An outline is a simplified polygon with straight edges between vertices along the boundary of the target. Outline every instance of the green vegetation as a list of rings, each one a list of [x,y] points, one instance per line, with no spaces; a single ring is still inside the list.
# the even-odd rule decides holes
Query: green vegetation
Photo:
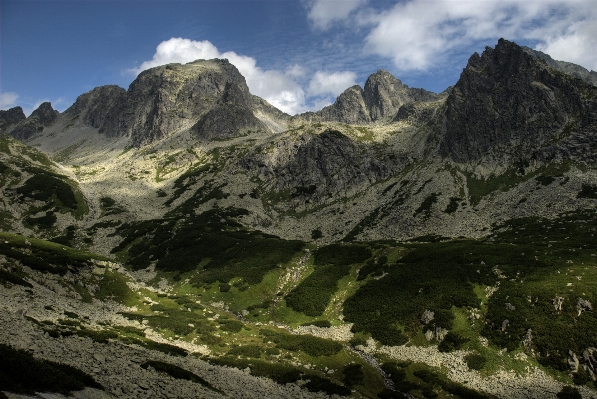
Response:
[[[452,197],[450,198],[450,202],[447,206],[444,212],[449,214],[454,212],[458,209],[459,203],[463,200],[460,198],[456,197]]]
[[[323,314],[331,298],[336,291],[338,282],[341,278],[349,274],[350,270],[352,264],[359,263],[364,261],[371,257],[371,252],[367,247],[356,245],[349,245],[333,244],[321,248],[314,253],[314,265],[315,269],[312,274],[304,280],[286,296],[286,302],[289,307],[298,312],[302,312],[309,316],[319,316]]]
[[[481,370],[485,364],[487,360],[483,355],[473,353],[465,356],[464,359],[467,364],[468,368],[472,370]]]
[[[40,170],[40,173],[36,174],[27,180],[22,187],[17,188],[17,193],[26,197],[42,201],[53,201],[57,204],[76,211],[78,204],[75,195],[70,185],[66,183],[55,175],[52,175],[47,172]]]
[[[582,189],[577,195],[578,198],[582,198],[597,199],[597,186],[593,186],[586,184],[582,184]]]
[[[362,366],[359,364],[349,364],[344,367],[343,372],[344,375],[343,382],[345,385],[351,388],[356,385],[358,385],[362,383],[364,379],[364,374],[362,370]]]
[[[515,166],[504,173],[498,176],[493,175],[486,179],[480,179],[467,172],[462,172],[466,176],[471,205],[476,206],[483,197],[495,191],[507,191],[519,184],[535,177],[538,183],[543,186],[551,184],[556,178],[560,178],[568,171],[572,165],[570,162],[556,163],[550,165],[531,172],[527,172],[528,162],[524,160],[520,160]]]
[[[342,345],[337,342],[328,340],[310,335],[294,335],[265,329],[261,329],[261,334],[271,341],[275,343],[278,348],[280,348],[292,351],[302,351],[312,356],[330,356],[335,354],[342,350]]]
[[[190,217],[178,222],[174,219],[151,220],[139,223],[122,225],[116,232],[125,237],[121,244],[112,250],[113,254],[127,249],[128,263],[135,269],[147,268],[152,259],[158,259],[156,266],[158,270],[182,273],[196,270],[200,264],[204,267],[192,280],[196,285],[209,284],[219,281],[225,284],[235,277],[240,277],[249,284],[258,284],[267,272],[291,260],[304,246],[302,242],[285,240],[258,232],[239,229],[239,224],[234,221],[235,217],[247,214],[247,211],[238,209],[215,209]],[[140,240],[147,235],[152,238]]]
[[[14,349],[8,345],[0,344],[0,384],[3,390],[15,393],[33,395],[37,392],[51,392],[67,394],[89,387],[103,390],[103,387],[87,374],[71,366],[45,360],[36,359],[26,351]]]
[[[169,206],[184,193],[187,189],[198,181],[198,178],[202,177],[206,172],[210,171],[211,167],[209,164],[196,167],[190,169],[177,178],[174,183],[174,191],[171,197],[164,205]]]
[[[25,223],[29,225],[44,229],[48,229],[52,227],[57,220],[56,216],[53,211],[48,211],[44,216],[36,217],[29,217],[25,218]]]
[[[330,321],[326,320],[318,320],[310,322],[304,323],[303,322],[302,326],[314,326],[318,327],[327,328],[331,327],[331,325]]]
[[[226,353],[230,356],[239,356],[251,358],[259,358],[263,350],[260,346],[254,345],[246,345],[242,346],[238,346],[234,347]]]
[[[249,368],[252,375],[266,377],[271,379],[281,384],[292,383],[301,380],[310,380],[304,387],[313,392],[324,392],[330,395],[334,394],[343,395],[350,395],[350,389],[335,383],[328,379],[312,372],[306,373],[304,369],[280,363],[271,363],[266,361],[254,359],[238,359],[225,356],[226,357],[214,358],[208,360],[214,364],[244,369]]]
[[[430,216],[430,211],[433,204],[437,202],[437,198],[442,194],[440,193],[432,193],[428,196],[427,196],[419,208],[416,209],[414,215],[415,216],[423,212],[426,217]]]
[[[61,274],[65,274],[68,269],[67,265],[75,269],[85,267],[91,259],[108,260],[101,256],[78,250],[55,243],[32,238],[28,238],[15,234],[0,232],[0,253],[10,259],[19,261],[24,265],[39,271],[44,271]]]
[[[0,269],[0,281],[5,287],[9,287],[12,284],[20,285],[25,287],[32,288],[33,286],[22,278],[24,276],[20,276],[13,272],[9,272],[3,269]]]

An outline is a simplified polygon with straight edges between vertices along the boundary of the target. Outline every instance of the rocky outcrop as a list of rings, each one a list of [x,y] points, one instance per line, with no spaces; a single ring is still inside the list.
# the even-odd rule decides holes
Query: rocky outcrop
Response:
[[[191,129],[196,136],[202,139],[217,139],[233,137],[250,131],[261,130],[267,130],[266,125],[261,122],[254,114],[252,109],[253,103],[250,93],[244,90],[237,83],[226,83],[224,94],[215,107],[206,113]]]
[[[500,39],[495,49],[487,47],[481,56],[476,53],[471,56],[457,83],[448,97],[443,130],[444,134],[440,144],[440,152],[442,156],[457,162],[467,162],[493,158],[509,158],[505,161],[532,157],[542,159],[552,159],[556,156],[586,158],[597,150],[597,142],[594,132],[597,125],[597,87],[548,67],[544,62],[514,43]]]
[[[244,78],[235,67],[226,60],[212,59],[214,60],[199,60],[186,64],[170,64],[149,69],[140,73],[130,86],[127,91],[117,86],[105,86],[99,87],[79,97],[75,103],[65,113],[71,118],[77,118],[85,125],[98,128],[99,132],[109,137],[130,137],[131,144],[137,147],[160,140],[179,130],[190,128],[200,137],[205,139],[226,138],[242,134],[249,130],[268,129],[254,115],[254,100],[248,89]]]
[[[17,106],[8,110],[0,110],[0,134],[7,132],[11,128],[15,125],[22,121],[26,119],[26,117],[21,107]]]
[[[123,105],[126,93],[126,90],[116,85],[107,85],[98,87],[86,93],[79,96],[73,105],[64,112],[65,116],[73,118],[79,118],[84,125],[90,126],[96,128],[102,128],[107,122],[110,115],[118,112],[118,108]]]
[[[402,105],[415,102],[426,101],[432,101],[438,99],[438,95],[423,89],[414,88],[410,88],[385,70],[380,70],[369,76],[364,87],[363,93],[364,99],[371,121],[390,121],[395,117],[398,110]]]
[[[59,112],[53,109],[50,102],[43,102],[37,109],[32,112],[30,116],[16,125],[10,132],[11,135],[17,139],[24,141],[29,139],[36,134],[40,132],[45,128],[53,124],[56,120],[58,118]]]
[[[306,133],[296,136],[287,135],[278,140],[272,150],[256,149],[240,160],[240,166],[272,184],[277,191],[291,190],[291,198],[300,201],[308,201],[315,204],[325,201],[335,195],[350,196],[363,187],[375,181],[387,178],[400,166],[401,160],[371,156],[367,154],[364,147],[361,147],[347,136],[337,131],[329,129],[319,134]]]
[[[524,50],[530,54],[544,61],[550,67],[583,80],[593,85],[597,85],[597,71],[589,71],[581,66],[570,62],[554,60],[551,56],[542,52],[527,47],[523,47]]]
[[[371,119],[364,100],[364,96],[362,88],[356,84],[344,91],[336,100],[334,104],[325,107],[321,110],[313,114],[315,116],[322,121],[334,121],[352,124],[363,124],[370,123]]]
[[[364,89],[357,85],[348,88],[338,97],[334,103],[316,112],[308,112],[297,116],[298,119],[306,119],[311,121],[338,122],[352,124],[368,124],[374,122],[391,122],[395,117],[398,110],[402,105],[417,102],[425,102],[438,100],[442,96],[422,89],[410,88],[385,70],[379,70],[367,79]]]

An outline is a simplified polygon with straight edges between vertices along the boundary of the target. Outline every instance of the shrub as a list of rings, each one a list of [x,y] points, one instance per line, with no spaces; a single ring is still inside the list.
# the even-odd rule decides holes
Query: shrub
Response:
[[[205,380],[197,375],[182,368],[165,362],[159,361],[150,360],[141,364],[142,368],[146,369],[151,366],[156,371],[165,373],[176,379],[182,379],[197,383],[211,390],[219,393],[224,394],[225,393],[215,388],[209,383]]]
[[[234,347],[228,351],[227,355],[235,356],[239,356],[255,358],[259,358],[261,356],[262,348],[256,345],[246,345],[244,346],[240,346]]]
[[[362,366],[359,364],[349,364],[344,367],[343,371],[344,377],[342,381],[345,385],[351,388],[356,385],[358,385],[362,383],[364,379],[364,374],[362,370]]]
[[[556,396],[560,399],[582,399],[582,396],[578,390],[579,389],[569,386],[564,386],[562,390]]]
[[[468,341],[467,339],[454,332],[450,331],[441,342],[438,346],[438,350],[441,352],[450,352],[454,350],[460,349],[463,344]]]
[[[232,332],[237,333],[241,331],[244,325],[241,321],[230,319],[218,319],[218,323],[220,324],[220,329],[224,331]]]
[[[315,269],[313,273],[304,280],[287,295],[286,300],[287,305],[297,312],[302,312],[309,316],[320,316],[325,310],[331,298],[336,291],[338,281],[349,273],[351,264],[362,262],[371,257],[371,252],[369,248],[358,245],[349,245],[333,244],[321,248],[316,251],[314,255],[314,261]]]
[[[318,320],[311,322],[303,323],[302,326],[314,326],[318,327],[327,328],[331,327],[331,322],[327,320]]]
[[[8,345],[0,344],[0,376],[2,384],[2,389],[11,392],[33,395],[37,392],[55,392],[67,395],[74,391],[80,390],[87,386],[103,390],[103,387],[87,374],[71,366],[45,360],[36,359],[26,351],[14,349]]]
[[[17,193],[36,200],[45,201],[49,201],[53,195],[59,201],[62,206],[76,210],[77,208],[77,201],[71,186],[59,178],[53,176],[42,170],[39,170],[39,173],[28,179],[22,187],[17,188]]]
[[[469,354],[464,357],[465,362],[466,362],[469,369],[474,370],[481,370],[485,364],[487,359],[483,356],[479,354]]]
[[[270,340],[275,343],[277,347],[293,351],[303,351],[312,356],[330,356],[336,354],[342,349],[342,345],[340,343],[309,335],[294,335],[263,329],[260,333],[265,336]]]

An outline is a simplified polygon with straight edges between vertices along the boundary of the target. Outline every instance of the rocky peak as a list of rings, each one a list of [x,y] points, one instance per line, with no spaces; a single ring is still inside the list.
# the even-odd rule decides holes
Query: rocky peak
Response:
[[[21,107],[17,106],[9,109],[10,110],[0,110],[0,133],[4,133],[8,131],[12,127],[18,123],[26,119],[26,117]]]
[[[116,85],[107,85],[98,87],[78,97],[74,104],[65,111],[66,116],[79,118],[85,125],[100,129],[106,122],[109,115],[119,108],[126,94],[126,90]]]
[[[55,121],[59,114],[59,112],[53,109],[50,102],[43,102],[37,109],[33,111],[29,118],[33,119],[37,119],[38,123],[43,126],[49,126]]]
[[[44,102],[25,119],[18,122],[14,128],[10,132],[11,135],[17,139],[22,140],[27,140],[47,127],[53,124],[56,120],[58,118],[59,112],[53,109],[50,102]]]
[[[225,119],[235,118],[234,113],[240,113],[238,119],[245,122],[229,123],[224,136],[228,137],[240,134],[235,128],[250,126],[250,128],[265,128],[253,115],[253,100],[243,76],[228,60],[199,60],[185,64],[169,64],[142,71],[126,91],[118,86],[105,86],[99,87],[79,97],[74,105],[67,110],[68,116],[79,118],[86,125],[98,128],[101,133],[111,137],[128,136],[134,146],[141,146],[161,139],[180,129],[191,128],[198,133],[202,129],[207,129],[216,119],[222,121],[222,117],[217,117],[215,109],[226,113]],[[203,137],[215,137],[213,129]],[[211,122],[205,121],[200,123],[207,115]]]
[[[252,131],[261,130],[267,130],[267,126],[260,121],[255,115],[253,111],[253,100],[246,85],[242,86],[235,82],[227,82],[223,93],[220,99],[215,106],[204,115],[191,129],[196,136],[202,139],[226,138],[233,137]]]
[[[398,110],[402,105],[418,101],[428,101],[437,99],[437,95],[422,89],[410,88],[385,70],[380,70],[369,76],[364,87],[363,95],[370,117],[372,121],[388,121],[395,117]]]
[[[506,162],[521,158],[554,156],[554,148],[547,147],[574,134],[582,132],[584,128],[597,122],[595,95],[597,91],[595,87],[571,76],[549,68],[546,63],[530,54],[515,43],[500,39],[495,48],[487,47],[481,56],[476,53],[471,56],[457,83],[448,97],[445,115],[445,133],[440,144],[440,154],[457,162],[477,161],[489,157],[507,157]]]
[[[355,124],[366,124],[374,122],[391,122],[402,105],[420,101],[433,101],[439,99],[439,95],[422,89],[410,88],[385,70],[379,70],[367,79],[364,89],[357,85],[350,87],[339,96],[334,103],[317,112],[299,115],[299,118],[309,118],[317,120]]]
[[[339,95],[334,104],[325,107],[316,113],[315,114],[320,116],[322,121],[335,121],[353,124],[363,124],[370,123],[371,119],[364,100],[364,96],[362,88],[358,84],[347,89]]]
[[[549,55],[539,51],[523,46],[524,51],[542,60],[550,67],[573,76],[583,80],[586,82],[597,86],[597,71],[589,71],[583,67],[569,62],[555,60]]]

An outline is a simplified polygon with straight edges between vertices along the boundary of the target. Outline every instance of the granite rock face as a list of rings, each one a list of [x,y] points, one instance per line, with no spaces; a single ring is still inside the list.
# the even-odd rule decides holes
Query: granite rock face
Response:
[[[43,131],[44,128],[53,124],[56,120],[58,118],[59,112],[53,109],[50,102],[44,102],[25,119],[20,121],[10,132],[13,137],[20,140],[27,140],[36,134]]]
[[[5,132],[12,127],[18,123],[26,119],[26,117],[21,107],[17,106],[8,110],[0,110],[0,134]]]
[[[414,88],[410,88],[385,70],[380,70],[369,76],[364,87],[363,93],[365,102],[371,121],[390,121],[395,117],[398,110],[402,105],[415,102],[419,102],[432,101],[438,99],[439,95],[422,89]]]
[[[368,77],[364,89],[357,85],[350,87],[341,94],[332,105],[327,106],[316,112],[308,112],[297,117],[314,121],[330,122],[338,122],[352,124],[362,124],[391,122],[402,105],[417,102],[425,102],[438,100],[442,96],[422,89],[410,88],[385,70],[380,70]]]
[[[549,67],[544,61],[532,55],[514,43],[501,39],[495,49],[487,47],[481,56],[475,53],[470,58],[457,83],[448,97],[443,129],[444,133],[440,143],[440,155],[460,163],[507,157],[509,161],[528,158],[544,160],[572,156],[583,158],[595,153],[597,142],[594,132],[597,121],[597,87]],[[570,147],[577,147],[573,152]]]
[[[140,73],[130,86],[127,91],[117,86],[105,86],[97,88],[79,97],[74,105],[67,110],[68,116],[80,118],[84,125],[99,128],[99,132],[109,137],[129,137],[133,146],[138,147],[158,141],[181,129],[191,128],[198,137],[207,139],[232,137],[243,133],[247,130],[268,129],[254,115],[254,102],[244,78],[232,64],[225,60],[200,60],[185,64],[170,64],[149,69]]]
[[[363,124],[370,123],[371,119],[364,100],[364,94],[362,88],[356,84],[344,91],[336,100],[334,104],[325,107],[321,110],[313,114],[323,121],[334,121],[352,124]]]
[[[99,87],[79,96],[73,105],[64,112],[65,116],[69,117],[80,118],[84,125],[90,126],[96,128],[102,128],[107,122],[109,116],[114,113],[118,112],[118,108],[123,104],[126,93],[126,90],[116,85],[109,85]]]
[[[248,90],[244,90],[238,83],[227,83],[222,97],[215,106],[202,117],[191,129],[196,136],[202,139],[226,138],[238,136],[238,135],[251,130],[267,130],[267,127],[254,115],[253,110],[252,98]]]
[[[387,178],[398,168],[403,166],[396,158],[374,156],[368,153],[365,146],[361,146],[350,138],[338,131],[328,129],[320,134],[304,133],[299,136],[286,135],[277,140],[275,147],[269,151],[259,148],[241,159],[240,163],[247,171],[251,171],[270,184],[277,191],[288,190],[292,192],[291,197],[297,201],[308,200],[313,203],[324,202],[328,199],[337,195],[349,196],[373,182]]]
[[[540,51],[534,50],[523,46],[523,49],[530,54],[544,61],[550,67],[583,80],[590,84],[597,85],[597,71],[589,71],[581,66],[565,61],[554,60],[551,56]]]

